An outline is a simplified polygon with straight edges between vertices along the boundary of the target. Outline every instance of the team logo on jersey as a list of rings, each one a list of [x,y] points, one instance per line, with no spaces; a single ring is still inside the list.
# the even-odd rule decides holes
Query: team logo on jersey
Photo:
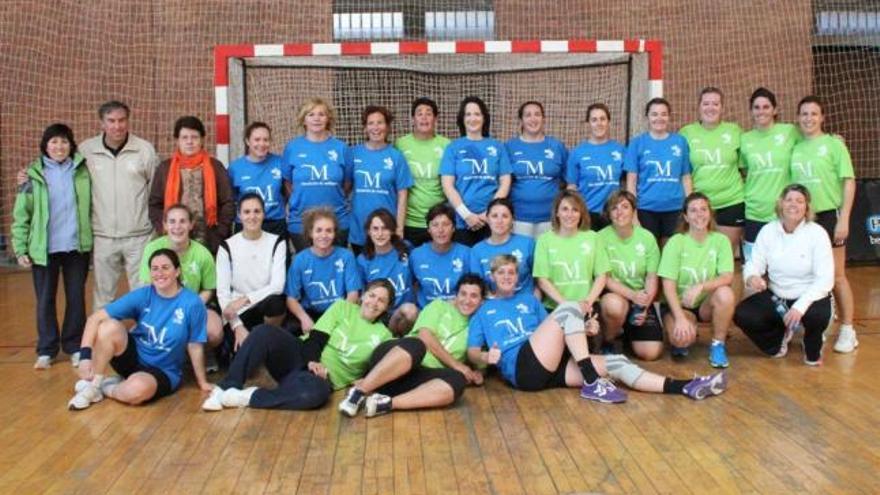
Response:
[[[433,150],[435,154],[438,158],[442,157],[443,153],[443,148],[439,147],[435,147]]]
[[[721,135],[721,140],[726,144],[731,144],[732,140],[732,136],[728,133],[725,133]]]
[[[354,163],[359,164],[363,162],[362,159],[358,158],[353,159]]]
[[[511,252],[511,255],[515,257],[517,259],[518,263],[521,263],[523,259],[523,254],[521,250],[517,249],[516,249]]]
[[[184,312],[182,308],[176,308],[173,314],[173,321],[174,323],[179,325],[183,323],[184,316]]]
[[[817,152],[818,156],[826,156],[828,153],[828,148],[826,145],[822,145],[818,148]]]
[[[488,155],[493,157],[497,156],[497,148],[493,147],[495,146],[490,146],[486,148],[486,150]]]
[[[677,157],[681,157],[682,155],[682,151],[681,147],[677,145],[673,145],[671,148],[673,156]]]
[[[528,314],[529,312],[529,308],[526,304],[522,303],[520,303],[516,305],[516,307],[517,311],[521,314]]]
[[[394,163],[391,157],[385,157],[383,161],[384,165],[385,170],[391,170],[393,167]]]
[[[691,141],[691,143],[695,145],[700,144],[701,144],[701,140],[698,138],[693,138]]]
[[[328,158],[332,161],[338,161],[338,153],[334,150],[329,150],[327,153]]]
[[[306,158],[307,156],[307,154],[305,153],[301,153],[297,154],[297,157],[300,158]]]
[[[198,274],[199,269],[198,265],[196,261],[190,261],[186,266],[186,272],[193,275]]]
[[[780,146],[784,144],[786,140],[786,138],[784,134],[774,134],[773,139],[776,146]]]
[[[522,156],[523,154],[523,152],[521,151],[516,151],[512,154],[515,156]]]
[[[460,258],[454,258],[452,261],[453,271],[457,273],[462,271],[463,265],[463,260]]]
[[[642,242],[638,243],[634,246],[637,256],[641,257],[645,256],[646,250],[646,248]]]
[[[344,261],[341,259],[337,259],[334,263],[334,264],[336,268],[337,272],[343,272],[345,265]]]
[[[651,154],[651,150],[649,149],[647,149],[642,152],[643,157],[644,156],[647,156]]]
[[[616,161],[620,161],[622,160],[622,156],[621,152],[617,151],[612,151],[611,154],[613,160]]]
[[[555,156],[555,154],[552,149],[546,148],[548,149],[544,149],[544,154],[545,158],[552,160]]]
[[[587,242],[582,242],[580,246],[580,249],[583,255],[588,255],[591,253],[591,247],[589,243]]]
[[[281,171],[278,167],[273,167],[271,170],[271,175],[274,180],[278,180],[281,179]]]
[[[249,175],[244,175],[240,178],[244,181],[247,181],[251,179],[251,176]]]
[[[717,261],[718,255],[717,250],[713,249],[709,249],[708,251],[708,255],[712,263],[716,263]]]

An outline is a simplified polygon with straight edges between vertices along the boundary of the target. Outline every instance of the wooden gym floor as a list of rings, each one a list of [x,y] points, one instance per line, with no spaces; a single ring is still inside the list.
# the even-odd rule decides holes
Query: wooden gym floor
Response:
[[[856,326],[862,346],[850,356],[831,352],[834,335],[830,335],[822,368],[806,368],[798,345],[781,361],[761,357],[737,329],[731,338],[731,389],[720,397],[697,403],[685,398],[632,392],[626,405],[588,404],[573,389],[528,393],[514,392],[493,376],[483,388],[469,388],[460,403],[446,410],[396,413],[373,419],[341,417],[335,410],[341,391],[322,410],[311,412],[232,410],[209,414],[199,411],[202,396],[189,379],[178,394],[144,407],[125,407],[107,400],[77,414],[66,409],[76,374],[65,360],[46,371],[33,371],[34,307],[30,274],[22,271],[0,271],[0,459],[0,493],[283,493],[469,494],[624,493],[880,493],[880,382],[876,379],[880,355],[880,267],[859,267],[849,270],[857,301]],[[686,363],[673,363],[666,357],[645,367],[679,377],[708,372],[704,328],[701,344]]]

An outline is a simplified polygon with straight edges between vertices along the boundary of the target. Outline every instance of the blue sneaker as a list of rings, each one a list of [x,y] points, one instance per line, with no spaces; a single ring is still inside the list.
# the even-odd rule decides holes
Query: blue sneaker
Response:
[[[729,365],[729,361],[727,356],[725,344],[721,342],[714,342],[710,345],[709,356],[709,362],[712,367],[719,368],[727,368]]]
[[[708,397],[719,395],[727,389],[728,381],[726,371],[721,371],[712,375],[704,376],[698,376],[686,384],[683,389],[683,393],[690,398],[697,400],[702,400]]]
[[[686,358],[689,354],[689,348],[685,347],[678,347],[672,346],[670,351],[672,359],[679,360]]]
[[[590,385],[584,381],[581,389],[580,396],[585,399],[592,400],[604,403],[622,403],[627,400],[627,396],[625,392],[617,388],[614,383],[606,378],[600,378]]]

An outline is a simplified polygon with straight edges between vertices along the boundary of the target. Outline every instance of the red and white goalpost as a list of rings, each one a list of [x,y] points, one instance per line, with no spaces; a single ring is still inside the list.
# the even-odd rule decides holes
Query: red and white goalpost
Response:
[[[315,95],[327,98],[337,106],[340,123],[335,132],[344,138],[359,140],[359,113],[365,102],[386,105],[398,115],[394,131],[406,132],[409,100],[418,96],[429,96],[441,102],[441,132],[455,134],[451,122],[457,102],[465,94],[484,96],[493,114],[493,133],[503,138],[516,130],[512,114],[521,102],[532,98],[544,101],[551,124],[548,131],[570,142],[582,139],[584,110],[593,101],[604,101],[626,119],[616,119],[616,138],[624,140],[641,128],[644,102],[663,94],[662,43],[654,39],[604,40],[573,39],[567,40],[447,41],[364,42],[221,45],[214,48],[215,121],[216,157],[225,163],[243,152],[240,137],[247,122],[260,119],[273,125],[275,142],[280,147],[289,136],[299,133],[293,126],[296,105],[304,98]]]

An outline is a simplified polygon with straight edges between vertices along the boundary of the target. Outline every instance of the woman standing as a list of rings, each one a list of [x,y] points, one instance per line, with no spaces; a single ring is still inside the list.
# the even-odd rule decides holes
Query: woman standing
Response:
[[[699,121],[687,125],[680,130],[681,135],[685,137],[688,143],[694,190],[703,193],[710,198],[711,206],[715,212],[718,231],[728,237],[735,253],[739,250],[744,220],[744,188],[739,169],[739,153],[742,130],[736,123],[722,121],[723,95],[720,89],[713,87],[706,87],[701,90],[698,101]]]
[[[604,340],[607,346],[622,333],[631,344],[634,353],[639,359],[657,360],[663,352],[663,331],[653,303],[656,298],[659,286],[657,272],[660,259],[660,252],[655,239],[647,230],[634,224],[636,205],[635,197],[630,192],[620,190],[611,194],[606,204],[605,215],[612,223],[599,232],[611,269],[605,285],[606,290],[601,299],[601,314],[604,325]]]
[[[305,132],[287,143],[283,155],[288,174],[287,180],[293,185],[288,205],[288,228],[294,248],[298,252],[308,248],[308,237],[303,228],[303,219],[306,211],[312,208],[325,207],[334,212],[339,224],[335,234],[334,244],[344,247],[347,243],[350,218],[350,212],[346,198],[351,186],[351,170],[347,167],[345,159],[348,145],[331,134],[336,121],[336,112],[330,103],[320,98],[314,97],[306,100],[300,107],[297,114],[297,125]]]
[[[193,229],[191,237],[206,246],[212,254],[216,253],[221,241],[229,236],[235,213],[234,201],[227,173],[222,163],[210,156],[204,148],[206,131],[202,121],[193,115],[178,118],[174,126],[174,136],[177,148],[172,157],[159,165],[153,178],[150,196],[150,218],[157,233],[164,234],[163,220],[165,210],[177,203],[184,204],[193,213]]]
[[[594,103],[587,108],[587,121],[589,129],[589,139],[578,145],[572,152],[568,160],[566,170],[566,180],[568,189],[577,190],[585,200],[590,216],[590,223],[593,230],[599,231],[608,225],[608,220],[600,214],[603,209],[610,194],[620,189],[623,172],[623,162],[626,149],[622,144],[610,138],[610,111],[604,103]]]
[[[812,220],[811,201],[809,190],[799,184],[792,184],[785,188],[779,200],[778,220],[767,224],[759,233],[750,260],[743,269],[743,276],[747,287],[756,292],[736,306],[734,321],[763,352],[774,357],[784,357],[788,350],[788,345],[795,331],[803,328],[804,362],[812,367],[822,363],[823,334],[831,318],[830,292],[834,283],[834,267],[826,261],[832,256],[831,243],[823,228]],[[766,273],[769,279],[769,286],[764,277]]]
[[[487,226],[486,208],[491,200],[498,197],[507,197],[510,190],[512,171],[506,149],[502,143],[489,136],[490,117],[487,105],[477,96],[469,96],[462,100],[456,120],[461,137],[455,140],[445,149],[440,169],[442,187],[446,197],[457,213],[455,239],[468,247],[489,236],[489,230]]]
[[[662,98],[652,98],[645,107],[649,126],[649,131],[635,137],[630,143],[625,156],[624,169],[626,173],[626,189],[637,196],[639,205],[638,218],[641,225],[651,232],[662,246],[675,232],[682,203],[692,190],[691,169],[688,144],[684,137],[671,131],[669,127],[671,108],[668,102]]]
[[[130,292],[90,316],[85,327],[81,344],[81,361],[78,371],[80,378],[75,387],[76,393],[68,404],[70,410],[86,409],[106,396],[124,404],[137,405],[172,394],[180,385],[185,352],[189,354],[197,384],[204,392],[212,389],[206,380],[204,364],[204,344],[206,340],[206,313],[204,304],[196,294],[182,286],[180,279],[180,262],[175,252],[169,249],[158,249],[148,259],[152,284]],[[121,376],[107,377],[108,364]],[[135,320],[136,324],[128,329],[123,320]]]
[[[568,153],[566,147],[558,140],[545,134],[545,114],[543,105],[536,101],[527,101],[520,106],[517,113],[520,123],[520,135],[509,140],[506,144],[508,156],[511,162],[512,182],[510,193],[511,202],[517,205],[518,216],[513,228],[514,232],[534,239],[550,229],[551,212],[547,208],[562,187]]]
[[[352,220],[349,233],[349,242],[356,255],[361,253],[367,237],[364,227],[370,214],[381,208],[394,213],[397,227],[395,233],[399,237],[403,238],[403,226],[406,220],[408,189],[414,185],[409,166],[401,153],[389,144],[388,138],[393,117],[390,111],[385,107],[369,105],[364,109],[361,121],[367,138],[366,142],[353,147],[350,151],[347,167],[352,170],[353,178],[352,209]]]
[[[287,224],[285,206],[284,182],[289,175],[285,163],[281,157],[270,152],[272,140],[270,127],[262,122],[253,122],[245,128],[245,155],[235,160],[229,165],[228,173],[235,201],[237,212],[243,194],[250,192],[257,192],[265,203],[265,218],[262,226],[263,230],[287,239]],[[235,232],[242,231],[242,219],[237,216]]]
[[[750,97],[750,108],[753,126],[751,130],[742,135],[741,144],[740,165],[746,177],[744,187],[745,209],[743,256],[745,262],[749,260],[750,252],[760,230],[767,223],[776,219],[775,210],[779,194],[789,182],[791,154],[795,144],[801,139],[798,129],[792,124],[777,122],[777,100],[775,94],[762,87],[755,90]]]
[[[85,319],[85,286],[89,268],[89,256],[93,243],[90,214],[91,208],[91,183],[84,159],[77,151],[72,130],[65,124],[57,123],[49,126],[44,130],[40,143],[41,156],[26,168],[26,182],[20,186],[14,205],[12,231],[12,245],[18,264],[23,267],[30,267],[37,300],[37,341],[35,369],[48,369],[60,350],[70,355],[72,366],[78,367],[80,359],[80,345]],[[58,276],[62,274],[66,305],[59,338],[56,305]]]
[[[682,222],[679,233],[672,237],[664,248],[657,273],[661,278],[667,306],[664,312],[664,324],[672,349],[673,357],[687,356],[689,348],[697,339],[697,321],[712,322],[712,342],[710,346],[709,358],[710,366],[724,368],[729,366],[726,350],[726,341],[736,301],[731,285],[734,267],[732,249],[726,237],[716,231],[713,213],[707,197],[701,193],[695,192],[686,197],[682,210]]]
[[[841,353],[851,353],[859,344],[853,327],[854,303],[852,291],[845,271],[846,253],[846,242],[849,232],[850,215],[855,194],[854,172],[849,152],[845,144],[839,137],[826,134],[823,129],[824,111],[822,102],[816,96],[807,96],[798,104],[798,121],[803,140],[796,144],[792,152],[791,165],[791,181],[807,187],[812,197],[812,207],[816,212],[816,222],[826,230],[832,242],[835,273],[834,296],[839,309],[841,322],[834,350]]]

